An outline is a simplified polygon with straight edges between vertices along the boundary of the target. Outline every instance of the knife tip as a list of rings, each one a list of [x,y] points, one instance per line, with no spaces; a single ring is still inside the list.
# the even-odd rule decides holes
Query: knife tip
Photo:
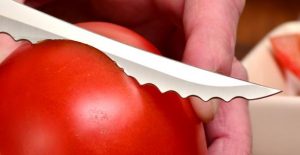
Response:
[[[280,93],[284,91],[278,89],[269,87],[264,87],[266,88],[266,92],[264,93],[266,93],[263,97],[259,98],[256,99],[259,99],[269,97]]]
[[[280,93],[284,91],[277,89],[273,88],[269,88],[270,95],[275,95]]]

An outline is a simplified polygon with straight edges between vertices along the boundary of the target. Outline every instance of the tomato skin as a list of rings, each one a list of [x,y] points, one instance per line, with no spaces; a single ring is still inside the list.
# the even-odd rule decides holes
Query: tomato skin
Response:
[[[198,123],[189,103],[172,93],[162,94],[153,86],[139,86],[132,78],[127,76],[115,63],[102,53],[95,49],[83,44],[72,41],[60,40],[49,40],[33,45],[25,45],[18,49],[0,65],[0,155],[36,155],[45,154],[68,155],[129,154],[176,154],[183,155],[205,153],[206,149],[205,143],[199,145],[196,137],[199,136]]]
[[[121,26],[115,24],[104,22],[83,22],[85,23],[80,23],[76,24],[76,25],[84,28],[96,33],[103,35],[107,37],[112,38],[123,43],[136,47],[149,51],[156,54],[161,54],[157,48],[144,38],[138,34],[131,30]]]

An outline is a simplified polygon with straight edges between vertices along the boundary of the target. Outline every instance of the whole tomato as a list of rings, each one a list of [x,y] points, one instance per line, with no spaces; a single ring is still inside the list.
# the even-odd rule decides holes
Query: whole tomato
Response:
[[[195,115],[189,102],[179,97],[176,93],[170,92],[162,94],[157,88],[152,85],[141,86],[132,78],[128,76],[107,56],[96,49],[81,43],[65,40],[48,40],[35,44],[25,44],[19,48],[0,65],[0,155],[100,155],[104,154],[113,155],[153,154],[174,155],[206,154],[206,144],[202,125]],[[154,52],[158,54],[158,50],[147,41],[130,30],[114,25],[106,23],[84,23],[79,25],[132,45]]]

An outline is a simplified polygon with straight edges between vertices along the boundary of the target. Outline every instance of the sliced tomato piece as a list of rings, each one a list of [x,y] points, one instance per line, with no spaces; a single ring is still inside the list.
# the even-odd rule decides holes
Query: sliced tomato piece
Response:
[[[299,78],[300,78],[300,34],[295,34],[291,35],[288,35],[278,36],[271,39],[271,42],[273,47],[273,51],[274,55],[280,66],[283,70],[289,70]]]

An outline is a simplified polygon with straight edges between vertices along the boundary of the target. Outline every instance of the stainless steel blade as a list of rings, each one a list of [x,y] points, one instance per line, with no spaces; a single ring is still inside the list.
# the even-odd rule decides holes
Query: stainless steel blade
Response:
[[[227,101],[237,97],[240,97],[248,99],[256,99],[272,95],[281,91],[266,87],[243,81],[207,71],[194,67],[166,58],[155,55],[147,52],[121,43],[85,30],[68,23],[60,20],[18,3],[11,0],[0,0],[0,27],[0,31],[7,32],[17,39],[28,39],[33,42],[46,39],[68,39],[78,41],[92,46],[104,52],[122,68],[123,68],[127,74],[134,77],[141,84],[151,83],[157,86],[161,92],[171,91],[173,90],[179,93],[182,97],[193,96],[197,96],[206,101],[212,98],[220,98]]]

